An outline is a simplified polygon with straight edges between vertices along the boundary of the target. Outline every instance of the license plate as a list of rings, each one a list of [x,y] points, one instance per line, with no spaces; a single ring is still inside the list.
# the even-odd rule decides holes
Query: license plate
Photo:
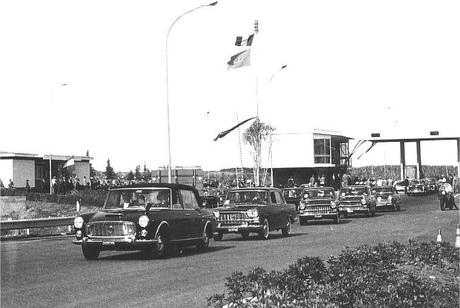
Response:
[[[103,242],[103,244],[102,242],[103,246],[111,246],[115,245],[115,242]]]
[[[318,218],[322,218],[322,215],[316,215],[313,217]]]
[[[234,232],[238,231],[238,228],[229,228],[228,231],[230,232]]]
[[[353,210],[351,209],[347,209],[348,214],[349,213],[353,213]]]

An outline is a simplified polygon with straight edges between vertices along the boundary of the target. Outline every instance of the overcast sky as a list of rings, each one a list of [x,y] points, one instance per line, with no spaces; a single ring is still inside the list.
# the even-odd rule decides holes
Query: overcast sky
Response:
[[[169,80],[172,165],[191,166],[199,165],[208,170],[239,165],[238,134],[234,133],[216,142],[212,140],[219,132],[250,116],[255,116],[258,102],[261,120],[276,127],[278,133],[307,132],[315,128],[330,129],[358,139],[371,133],[427,135],[430,130],[439,130],[442,135],[460,136],[460,1],[288,1],[220,0],[217,6],[201,8],[179,20],[172,30],[169,39]],[[177,16],[207,1],[131,1],[5,0],[0,2],[0,151],[84,155],[89,149],[95,168],[103,170],[109,157],[116,171],[127,171],[145,163],[152,169],[168,163],[167,143],[165,42],[167,30]],[[251,35],[255,18],[259,20],[260,32],[253,41],[252,66],[227,71],[227,61],[244,47],[234,46],[235,37]],[[423,164],[456,164],[456,146],[454,142],[422,144]],[[378,146],[359,161],[354,161],[355,165],[399,163],[398,146]],[[408,163],[415,162],[415,146],[408,145]],[[243,144],[243,160],[245,167],[253,164]]]

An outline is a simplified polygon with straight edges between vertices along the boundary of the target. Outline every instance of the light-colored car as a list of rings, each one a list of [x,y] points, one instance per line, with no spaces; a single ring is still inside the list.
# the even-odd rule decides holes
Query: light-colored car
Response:
[[[372,192],[375,196],[376,200],[376,206],[377,210],[384,209],[389,209],[393,211],[399,211],[401,207],[401,198],[398,192],[395,187],[389,186],[376,186],[372,188]]]

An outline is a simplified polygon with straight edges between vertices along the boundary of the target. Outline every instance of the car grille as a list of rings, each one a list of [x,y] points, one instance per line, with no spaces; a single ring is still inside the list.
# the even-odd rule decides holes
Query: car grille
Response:
[[[352,207],[353,206],[357,207],[361,207],[362,205],[360,201],[340,201],[340,206]]]
[[[237,212],[233,213],[220,213],[219,217],[219,221],[225,222],[244,221],[248,219],[248,217],[246,213],[240,212]]]
[[[332,210],[330,206],[322,205],[323,206],[320,205],[316,206],[307,206],[304,211],[307,212],[309,212],[321,214],[326,214],[331,212]]]
[[[105,221],[103,222],[95,222],[87,224],[87,234],[90,236],[129,236],[135,235],[136,231],[136,226],[133,222],[113,221]]]

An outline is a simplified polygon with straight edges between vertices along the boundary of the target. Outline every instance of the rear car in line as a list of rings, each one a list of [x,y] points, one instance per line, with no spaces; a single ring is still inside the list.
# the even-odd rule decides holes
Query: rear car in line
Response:
[[[378,210],[385,209],[389,209],[393,211],[400,211],[401,207],[401,198],[398,192],[395,187],[391,186],[375,186],[371,189],[376,198],[376,209]]]

